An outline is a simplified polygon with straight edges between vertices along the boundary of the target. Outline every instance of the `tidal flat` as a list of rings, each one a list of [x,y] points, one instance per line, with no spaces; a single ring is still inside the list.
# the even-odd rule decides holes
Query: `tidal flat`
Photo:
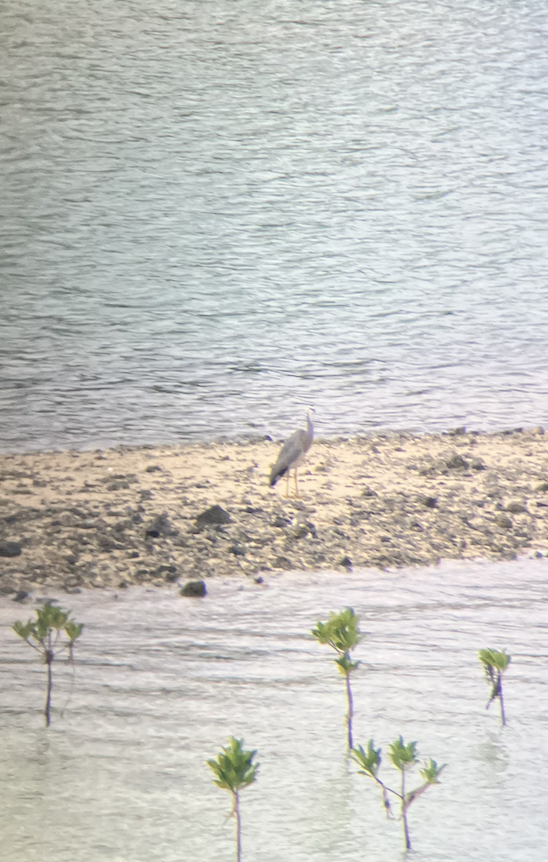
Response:
[[[268,438],[241,440],[220,439],[210,443],[116,448],[92,451],[36,452],[0,456],[0,590],[6,597],[48,587],[74,593],[82,589],[164,584],[237,575],[265,581],[275,572],[398,568],[435,565],[441,560],[468,559],[510,560],[524,554],[540,557],[548,552],[548,436],[540,428],[484,433],[456,429],[448,433],[418,435],[399,433],[316,440],[299,475],[300,497],[286,495],[285,478],[271,490],[267,476],[281,444]],[[213,517],[200,517],[213,508]]]

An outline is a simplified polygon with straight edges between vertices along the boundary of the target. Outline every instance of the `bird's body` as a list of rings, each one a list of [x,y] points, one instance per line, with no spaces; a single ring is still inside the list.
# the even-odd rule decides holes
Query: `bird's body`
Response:
[[[289,479],[290,471],[294,469],[295,489],[296,494],[298,497],[298,490],[297,469],[303,462],[308,451],[312,444],[314,436],[314,431],[311,419],[311,413],[314,408],[310,408],[307,414],[307,430],[299,429],[292,434],[287,440],[280,451],[278,458],[271,471],[269,483],[271,487],[275,485],[278,480],[285,475],[287,476],[287,494],[289,490]]]

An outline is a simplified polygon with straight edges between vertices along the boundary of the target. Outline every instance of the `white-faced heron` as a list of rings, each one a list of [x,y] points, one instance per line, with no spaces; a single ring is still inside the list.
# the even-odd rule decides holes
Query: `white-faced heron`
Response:
[[[283,445],[276,462],[272,468],[269,483],[271,487],[275,485],[278,480],[285,475],[287,480],[286,495],[289,496],[289,483],[290,471],[294,470],[295,493],[298,497],[298,486],[297,469],[303,462],[308,451],[312,444],[314,436],[314,431],[311,416],[315,408],[309,407],[306,418],[307,424],[307,430],[299,429],[292,434]]]

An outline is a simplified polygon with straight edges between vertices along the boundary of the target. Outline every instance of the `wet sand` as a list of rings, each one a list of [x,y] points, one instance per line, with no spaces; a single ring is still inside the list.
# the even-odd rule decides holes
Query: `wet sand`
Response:
[[[511,559],[525,553],[540,556],[548,552],[548,437],[541,428],[486,434],[457,431],[434,435],[387,434],[348,439],[316,440],[299,474],[300,498],[285,497],[285,478],[270,490],[267,477],[281,445],[267,439],[103,450],[0,455],[0,593],[7,596],[49,587],[74,592],[86,587],[104,588],[149,583],[153,585],[235,575],[267,580],[270,573],[282,570],[351,570],[358,567],[386,568],[434,564],[445,558]],[[216,507],[210,518],[198,519],[209,507]]]

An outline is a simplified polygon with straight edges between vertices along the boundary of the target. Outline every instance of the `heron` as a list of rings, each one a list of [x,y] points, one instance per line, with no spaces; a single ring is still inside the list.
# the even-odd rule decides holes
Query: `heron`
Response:
[[[290,472],[294,469],[295,495],[299,497],[298,488],[297,468],[304,462],[306,454],[312,445],[314,434],[314,430],[311,418],[314,408],[310,407],[306,414],[307,429],[298,429],[287,439],[281,449],[276,462],[272,468],[269,481],[270,487],[274,486],[281,477],[285,475],[287,480],[286,491],[286,496],[289,496],[289,484]]]

